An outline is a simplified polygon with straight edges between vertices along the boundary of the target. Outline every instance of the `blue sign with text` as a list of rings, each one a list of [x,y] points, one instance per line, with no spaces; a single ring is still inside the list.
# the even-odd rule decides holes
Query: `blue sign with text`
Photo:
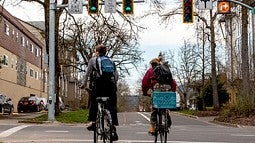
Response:
[[[172,109],[176,108],[176,93],[174,92],[153,92],[152,97],[152,101],[153,107],[158,108],[165,108]]]

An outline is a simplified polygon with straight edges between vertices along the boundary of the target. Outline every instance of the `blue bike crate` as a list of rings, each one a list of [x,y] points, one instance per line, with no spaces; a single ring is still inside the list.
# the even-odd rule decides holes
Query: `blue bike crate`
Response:
[[[152,104],[154,108],[165,108],[172,109],[176,108],[176,93],[174,92],[153,92],[152,97]]]

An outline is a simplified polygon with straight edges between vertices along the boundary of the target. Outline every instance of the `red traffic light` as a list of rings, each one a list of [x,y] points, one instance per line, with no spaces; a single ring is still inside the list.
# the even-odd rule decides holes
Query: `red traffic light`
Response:
[[[183,7],[182,5],[183,11],[183,23],[193,23],[194,20],[193,9],[194,11],[193,6],[193,0],[183,0]]]

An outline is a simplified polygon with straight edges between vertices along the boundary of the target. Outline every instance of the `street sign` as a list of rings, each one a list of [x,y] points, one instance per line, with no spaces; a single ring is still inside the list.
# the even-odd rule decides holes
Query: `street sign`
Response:
[[[83,5],[82,0],[69,0],[68,3],[68,10],[70,14],[82,14],[83,12]]]
[[[198,9],[201,10],[212,10],[213,8],[212,4],[213,6],[213,4],[212,0],[198,0]]]
[[[229,14],[230,12],[231,7],[230,6],[230,2],[226,0],[219,0],[217,4],[217,9],[218,13],[223,14]]]
[[[252,14],[254,14],[255,16],[255,8],[252,9]]]
[[[105,0],[105,13],[116,13],[116,0]]]

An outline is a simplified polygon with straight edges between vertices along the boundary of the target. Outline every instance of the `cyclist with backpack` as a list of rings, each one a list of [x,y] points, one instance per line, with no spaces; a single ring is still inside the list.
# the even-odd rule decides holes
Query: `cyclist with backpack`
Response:
[[[151,96],[152,93],[155,89],[163,91],[171,91],[175,92],[176,90],[176,86],[177,86],[176,82],[172,77],[172,75],[167,63],[163,63],[161,58],[155,58],[150,61],[150,63],[151,67],[147,70],[142,80],[142,91],[144,96]],[[157,109],[156,111],[153,107],[152,110],[150,121],[150,125],[149,132],[150,134],[154,134],[155,132],[155,124],[157,121]],[[168,117],[169,121],[169,126],[171,126],[171,120],[170,116]]]
[[[87,83],[89,78],[94,77],[91,84],[92,89],[91,92],[89,111],[89,115],[88,120],[92,122],[92,124],[86,128],[90,131],[94,131],[96,127],[95,123],[96,119],[97,109],[97,105],[96,98],[99,97],[110,97],[109,102],[110,107],[109,105],[108,108],[111,114],[112,118],[112,122],[114,126],[113,131],[113,137],[112,137],[114,141],[118,140],[118,137],[115,126],[118,126],[117,109],[117,97],[116,93],[117,89],[118,73],[116,69],[116,67],[113,61],[107,56],[106,55],[107,50],[106,46],[102,45],[98,45],[95,49],[96,50],[95,55],[94,57],[90,59],[88,65],[87,70],[85,76],[84,82],[81,87],[82,88],[87,87]]]

